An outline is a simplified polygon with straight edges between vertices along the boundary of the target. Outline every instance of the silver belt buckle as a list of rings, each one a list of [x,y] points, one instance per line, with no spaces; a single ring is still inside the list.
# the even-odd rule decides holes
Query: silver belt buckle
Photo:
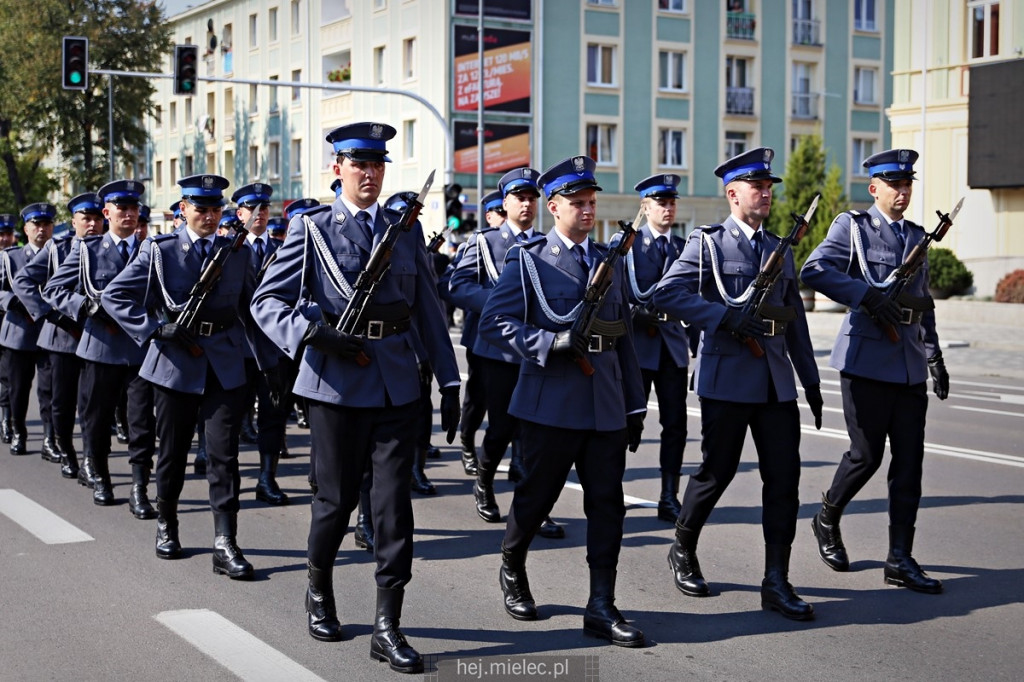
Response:
[[[909,325],[913,323],[913,317],[915,311],[909,308],[903,307],[901,310],[901,316],[900,323],[903,325]]]
[[[367,322],[367,338],[373,340],[379,340],[383,338],[384,326],[384,322],[379,320],[372,320]]]
[[[208,337],[212,335],[213,331],[213,323],[208,321],[203,321],[199,323],[197,332],[199,336]]]
[[[660,322],[668,322],[670,318],[669,317],[667,313],[658,313],[657,316],[657,320]]]
[[[767,324],[768,328],[764,336],[773,337],[777,334],[777,321],[772,319],[766,319],[762,320]]]
[[[595,334],[590,336],[589,350],[590,352],[599,353],[603,352],[605,350],[604,345],[604,336]]]

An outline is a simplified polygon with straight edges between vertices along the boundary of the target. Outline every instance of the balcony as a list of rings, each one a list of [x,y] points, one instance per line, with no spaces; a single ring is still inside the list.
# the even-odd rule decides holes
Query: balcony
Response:
[[[820,20],[794,19],[793,28],[793,41],[795,45],[819,46],[822,44],[820,40]]]
[[[732,12],[727,12],[727,38],[731,39],[754,40],[754,36],[756,25],[756,19],[754,14],[750,13]]]
[[[819,93],[792,93],[791,116],[796,119],[814,120],[818,118],[818,111]]]
[[[728,87],[726,97],[726,114],[732,114],[745,115],[754,116],[754,89],[745,87]]]

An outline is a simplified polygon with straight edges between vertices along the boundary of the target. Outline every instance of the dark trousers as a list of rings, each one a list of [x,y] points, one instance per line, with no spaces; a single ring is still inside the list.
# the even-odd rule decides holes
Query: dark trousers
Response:
[[[680,474],[687,437],[687,414],[686,410],[687,384],[687,367],[677,367],[663,343],[658,370],[641,370],[645,394],[649,400],[652,384],[658,399],[659,422],[661,426],[659,463],[662,474]]]
[[[508,413],[511,399],[519,377],[520,365],[482,357],[478,357],[486,403],[488,426],[483,439],[483,448],[478,458],[479,466],[492,473],[496,471],[501,459],[512,440],[517,437],[518,420]]]
[[[542,521],[548,516],[558,498],[570,471],[574,464],[583,490],[584,511],[587,518],[587,564],[593,569],[614,569],[617,565],[623,530],[625,511],[622,482],[625,468],[626,430],[600,431],[563,429],[520,420],[519,424],[524,460],[525,476],[516,486],[503,540],[503,547],[512,551],[526,551]]]
[[[42,424],[52,423],[52,382],[49,352],[36,350],[25,351],[6,348],[3,357],[6,367],[4,374],[8,377],[12,418],[16,424],[25,424],[33,380],[36,380],[36,390]]]
[[[421,450],[426,451],[431,445],[433,425],[433,405],[431,397],[432,375],[429,363],[420,363],[420,388],[419,411],[416,432],[416,447]]]
[[[799,412],[796,401],[757,403],[741,403],[701,398],[702,434],[702,463],[688,481],[678,522],[690,530],[699,531],[737,472],[747,429],[751,432],[757,452],[759,472],[762,482],[762,526],[766,544],[792,545],[799,507],[798,491],[800,472],[799,444],[800,440]]]
[[[464,385],[460,432],[464,437],[472,435],[480,428],[486,412],[485,393],[480,365],[480,357],[466,349],[467,368],[467,379]]]
[[[257,416],[258,450],[263,456],[275,456],[280,453],[285,436],[287,422],[291,409],[289,401],[290,393],[281,397],[281,404],[275,408],[271,399],[269,385],[265,377],[259,369],[255,359],[246,358],[245,363],[248,391],[253,391],[259,402],[259,408]],[[247,393],[244,412],[252,407],[251,393]],[[288,358],[283,358],[279,361],[291,367],[293,363]]]
[[[82,364],[82,360],[74,354],[51,352],[50,356],[52,393],[51,418],[54,432],[57,436],[70,440],[74,435],[77,405],[79,399],[78,390]]]
[[[159,441],[156,471],[157,494],[159,498],[172,501],[179,500],[184,482],[188,454],[199,417],[205,419],[206,446],[209,460],[207,471],[210,504],[213,511],[223,513],[237,513],[239,506],[238,496],[240,484],[238,461],[238,446],[246,389],[244,385],[231,389],[223,389],[211,367],[207,373],[205,388],[202,395],[181,392],[153,385],[156,420],[156,431]]]
[[[107,457],[111,450],[111,427],[115,418],[111,401],[116,401],[131,379],[138,374],[139,366],[105,364],[87,360],[83,362],[79,386],[79,410],[81,423],[84,455],[91,457]]]
[[[125,389],[127,400],[126,414],[129,437],[128,449],[129,463],[133,466],[139,466],[147,470],[153,470],[156,442],[156,425],[153,384],[138,376],[139,366],[134,366]]]
[[[0,407],[10,409],[9,379],[7,373],[8,370],[5,358],[8,350],[0,345]],[[2,323],[3,315],[0,315],[0,323]]]
[[[312,565],[325,570],[332,568],[342,540],[348,528],[351,513],[358,505],[366,467],[372,467],[371,506],[375,534],[376,584],[383,588],[401,588],[410,581],[411,574],[413,531],[413,515],[410,494],[410,481],[419,404],[416,400],[405,405],[376,408],[351,408],[310,400],[309,407],[312,447],[317,451],[316,470],[318,490],[313,499],[308,545],[308,559]]]
[[[911,526],[915,524],[922,491],[925,426],[928,400],[926,383],[909,385],[884,382],[843,374],[841,378],[841,389],[847,429],[851,440],[850,450],[843,455],[827,495],[830,502],[841,507],[849,503],[880,467],[885,451],[885,443],[888,436],[892,455],[888,473],[890,524]]]

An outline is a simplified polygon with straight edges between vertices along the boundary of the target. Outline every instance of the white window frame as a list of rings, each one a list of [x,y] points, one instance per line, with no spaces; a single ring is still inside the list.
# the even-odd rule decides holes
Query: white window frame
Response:
[[[1002,15],[1000,0],[968,0],[967,7],[966,27],[967,33],[967,54],[969,60],[982,60],[997,57],[1000,49],[999,32],[999,19]],[[976,49],[974,25],[975,15],[978,10],[982,11],[981,25],[982,29],[982,39],[981,54],[975,56]],[[992,20],[992,7],[997,7],[995,31],[993,31]],[[991,44],[993,34],[995,35],[996,43],[994,51]]]
[[[282,164],[281,151],[281,142],[279,138],[275,138],[268,141],[267,150],[267,159],[268,177],[272,179],[277,179],[281,177]]]
[[[617,146],[618,142],[617,125],[613,123],[592,123],[586,125],[586,147],[589,151],[592,145],[594,149],[592,157],[599,166],[617,166]],[[592,143],[592,138],[596,138]]]
[[[877,19],[878,8],[876,0],[854,0],[854,30],[866,32],[878,32],[878,17]],[[870,18],[867,17],[870,13]]]
[[[658,11],[668,13],[686,13],[686,0],[659,0],[658,5]]]
[[[291,100],[292,104],[300,104],[302,101],[302,88],[298,87],[291,87]],[[291,69],[291,82],[302,82],[302,69]]]
[[[750,148],[751,140],[751,136],[749,132],[739,131],[732,131],[726,130],[724,140],[725,159],[730,159],[746,151]]]
[[[409,37],[402,40],[402,68],[403,80],[408,81],[416,78],[416,72],[415,68],[416,62],[417,42],[415,37]]]
[[[403,122],[403,160],[410,161],[416,158],[416,119],[410,119]]]
[[[277,6],[269,8],[268,13],[268,43],[277,43],[279,38],[278,29],[279,12]]]
[[[658,164],[660,168],[687,169],[687,130],[683,128],[674,128],[664,127],[659,129],[658,142]],[[675,141],[678,140],[678,156],[672,150],[677,148]]]
[[[659,80],[658,87],[659,91],[668,92],[687,92],[688,88],[687,79],[687,52],[682,50],[658,50],[658,74]],[[673,85],[676,76],[679,83],[678,88]]]
[[[258,23],[258,14],[254,13],[249,15],[249,46],[251,50],[255,50],[259,48]]]
[[[618,50],[616,45],[597,43],[587,43],[586,51],[587,85],[592,87],[613,88],[618,86],[618,66],[617,62]],[[605,81],[605,65],[610,67],[610,74]]]
[[[853,137],[851,140],[851,160],[852,162],[851,175],[856,177],[865,178],[869,177],[868,169],[863,167],[863,161],[876,153],[878,142],[877,138],[869,138]]]
[[[290,143],[290,154],[289,158],[291,169],[291,177],[300,177],[302,174],[302,138],[293,138]]]
[[[386,81],[385,77],[386,71],[386,45],[380,45],[373,48],[373,70],[374,86],[382,86]]]
[[[290,36],[295,37],[300,36],[302,32],[301,13],[301,4],[299,0],[292,0],[290,4]]]
[[[260,175],[259,170],[259,149],[258,145],[249,145],[249,178],[254,181],[258,179]]]
[[[876,105],[879,103],[878,92],[878,69],[874,67],[862,66],[854,66],[854,76],[853,83],[854,87],[853,98],[854,104],[863,105]],[[866,83],[865,78],[870,74],[870,83]]]

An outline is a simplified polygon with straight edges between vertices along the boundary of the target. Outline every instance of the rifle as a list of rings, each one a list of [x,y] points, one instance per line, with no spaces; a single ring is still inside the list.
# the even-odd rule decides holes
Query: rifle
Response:
[[[435,172],[431,171],[420,193],[412,200],[408,202],[397,223],[388,223],[384,235],[373,250],[365,269],[360,272],[354,285],[354,292],[339,320],[337,329],[347,334],[354,334],[364,320],[366,310],[383,278],[390,269],[390,262],[394,247],[401,232],[408,232],[416,221],[423,206],[423,202],[433,182]],[[358,366],[365,367],[370,363],[370,358],[361,350],[355,359]]]
[[[190,291],[188,300],[176,319],[177,324],[188,327],[193,325],[202,305],[219,280],[223,273],[224,266],[230,254],[238,251],[245,242],[253,222],[258,212],[254,210],[244,226],[234,226],[231,240],[229,244],[221,246],[207,262],[202,271],[199,278]],[[201,346],[197,343],[191,343],[188,349],[193,357],[201,357],[204,352]]]
[[[925,262],[927,255],[927,251],[932,241],[941,241],[952,225],[954,219],[962,207],[964,199],[962,196],[952,211],[948,214],[943,214],[940,210],[935,210],[939,218],[939,224],[932,233],[926,233],[925,238],[916,244],[903,262],[894,273],[892,282],[886,292],[887,298],[899,303],[899,298],[907,285],[918,272]],[[894,343],[900,342],[900,334],[894,325],[886,324],[884,330],[888,338]]]
[[[594,322],[612,284],[616,261],[629,252],[637,233],[633,226],[639,223],[645,212],[642,205],[633,222],[618,221],[621,228],[620,237],[614,247],[609,243],[609,256],[599,264],[585,292],[583,299],[583,306],[573,324],[572,331],[589,339]],[[585,376],[592,376],[596,371],[585,356],[579,356],[576,361]]]
[[[767,299],[782,273],[786,251],[802,239],[809,227],[809,223],[816,210],[821,195],[817,193],[803,216],[792,211],[791,215],[794,220],[794,226],[789,234],[781,239],[755,278],[750,296],[742,307],[742,312],[759,320]],[[764,350],[753,337],[737,337],[745,343],[754,357],[759,358],[764,355]]]
[[[428,253],[438,253],[441,247],[445,243],[446,238],[450,231],[448,230],[442,230],[434,233],[431,237],[426,247]]]

